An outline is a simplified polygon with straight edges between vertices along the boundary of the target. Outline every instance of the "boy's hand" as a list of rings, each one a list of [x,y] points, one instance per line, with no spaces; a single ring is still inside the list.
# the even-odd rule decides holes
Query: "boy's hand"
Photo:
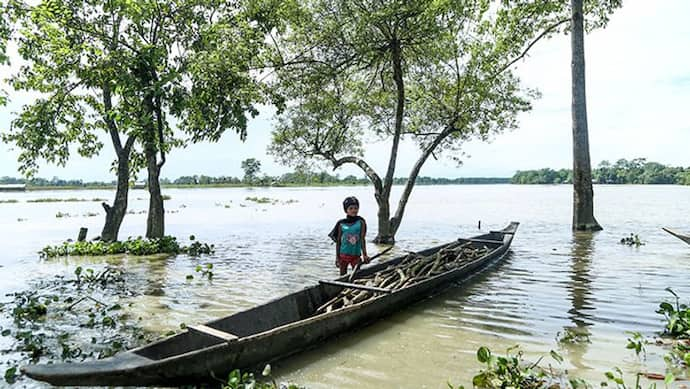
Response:
[[[370,257],[368,255],[364,254],[363,257],[363,262],[368,264],[370,261]]]

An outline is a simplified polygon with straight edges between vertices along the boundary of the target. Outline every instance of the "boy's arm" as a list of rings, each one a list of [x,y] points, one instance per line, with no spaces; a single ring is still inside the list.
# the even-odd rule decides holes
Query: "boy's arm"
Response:
[[[366,242],[366,234],[367,226],[366,228],[366,223],[363,219],[361,235],[362,252],[363,254],[363,258],[367,263],[369,258],[367,253]]]
[[[338,268],[340,266],[339,255],[341,244],[341,230],[339,222],[337,226],[336,240],[336,244],[335,263]]]

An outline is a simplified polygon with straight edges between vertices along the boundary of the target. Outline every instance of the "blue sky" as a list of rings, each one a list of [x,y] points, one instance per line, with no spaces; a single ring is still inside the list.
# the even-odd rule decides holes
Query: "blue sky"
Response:
[[[690,109],[690,24],[686,20],[690,12],[690,0],[665,0],[661,1],[627,0],[623,8],[613,15],[608,27],[588,35],[585,40],[590,147],[593,165],[605,160],[642,157],[666,164],[690,166]],[[528,58],[517,65],[517,72],[526,86],[539,89],[543,96],[534,103],[534,110],[520,116],[520,126],[517,130],[500,135],[488,143],[471,141],[463,149],[468,155],[461,167],[449,159],[429,160],[422,170],[421,175],[444,177],[511,176],[515,171],[543,167],[566,168],[571,166],[570,67],[569,37],[561,36],[540,43]],[[240,161],[251,157],[260,159],[264,173],[278,174],[291,170],[277,164],[265,153],[273,121],[272,109],[265,107],[259,117],[250,122],[247,141],[243,143],[230,133],[216,144],[198,144],[172,152],[161,176],[170,178],[195,174],[241,176]],[[75,157],[64,167],[44,165],[37,174],[42,177],[81,178],[87,180],[111,180],[110,163],[115,157],[106,138],[102,156],[91,160]],[[380,173],[384,172],[387,162],[388,144],[372,142],[367,144],[365,156]],[[18,176],[17,153],[4,144],[0,144],[0,176]],[[26,94],[10,94],[11,104],[0,109],[0,130],[7,128],[15,112],[32,97]],[[396,176],[406,176],[419,152],[412,143],[403,143]],[[354,174],[361,176],[360,170],[351,167],[338,170],[341,175]],[[0,78],[5,79],[13,69],[0,69]]]

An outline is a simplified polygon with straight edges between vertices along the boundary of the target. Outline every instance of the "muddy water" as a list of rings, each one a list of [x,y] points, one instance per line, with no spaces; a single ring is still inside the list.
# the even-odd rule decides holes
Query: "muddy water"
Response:
[[[660,317],[654,313],[659,301],[670,296],[663,288],[670,287],[690,300],[690,247],[660,231],[662,225],[690,231],[690,186],[595,186],[597,217],[606,230],[593,235],[573,235],[570,230],[571,187],[565,186],[527,186],[493,185],[417,187],[413,193],[398,239],[398,249],[416,249],[498,228],[513,220],[522,222],[510,253],[499,266],[432,299],[426,300],[375,324],[272,366],[278,380],[289,380],[313,388],[446,387],[446,382],[468,385],[479,367],[474,354],[481,344],[499,352],[519,343],[528,356],[536,358],[554,348],[563,354],[567,362],[563,366],[576,375],[600,382],[603,372],[617,366],[628,372],[663,371],[662,350],[648,346],[646,361],[625,349],[626,331],[638,331],[650,337],[661,328]],[[91,235],[97,233],[103,220],[99,202],[29,203],[25,200],[40,198],[111,198],[110,191],[55,191],[20,193],[0,193],[0,199],[18,199],[18,204],[0,204],[0,233],[3,249],[0,256],[0,295],[29,288],[38,280],[63,275],[70,277],[77,266],[100,268],[109,263],[125,270],[133,296],[120,298],[123,306],[148,331],[156,333],[178,330],[180,323],[196,323],[233,313],[338,274],[332,263],[333,248],[326,235],[341,213],[340,200],[350,194],[361,199],[361,214],[368,219],[374,237],[376,211],[370,187],[352,188],[173,189],[163,191],[172,198],[166,202],[167,233],[186,239],[192,233],[199,240],[216,244],[216,253],[209,257],[143,258],[117,257],[40,260],[35,253],[41,246],[75,236],[80,226],[88,227]],[[145,214],[129,214],[122,227],[121,237],[141,235],[145,228]],[[590,343],[561,346],[554,338],[570,328],[588,336]],[[138,212],[147,209],[146,193],[132,190],[129,209]],[[619,239],[632,232],[638,233],[647,244],[636,249],[618,244]],[[196,265],[213,263],[213,280],[203,279],[195,270]],[[7,312],[1,312],[0,325],[10,329],[13,323]],[[1,337],[0,350],[11,349],[12,337]],[[267,197],[276,202],[261,204],[246,197]],[[3,352],[0,363],[16,358],[16,354]],[[27,379],[17,385],[39,386]],[[57,212],[68,213],[70,217],[56,218]],[[370,254],[379,249],[370,244]]]

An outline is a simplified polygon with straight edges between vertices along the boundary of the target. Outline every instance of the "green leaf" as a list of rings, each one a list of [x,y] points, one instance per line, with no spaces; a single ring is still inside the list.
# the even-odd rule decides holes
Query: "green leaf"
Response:
[[[478,349],[477,354],[477,358],[480,363],[488,363],[491,359],[491,354],[490,350],[486,347],[483,346]]]
[[[562,356],[560,354],[553,350],[551,350],[550,353],[551,357],[556,361],[561,364],[564,360]]]
[[[668,386],[672,384],[675,380],[675,377],[673,373],[672,372],[668,372],[665,377],[664,382],[666,386]]]

